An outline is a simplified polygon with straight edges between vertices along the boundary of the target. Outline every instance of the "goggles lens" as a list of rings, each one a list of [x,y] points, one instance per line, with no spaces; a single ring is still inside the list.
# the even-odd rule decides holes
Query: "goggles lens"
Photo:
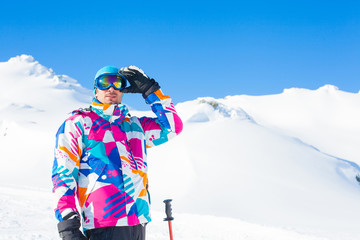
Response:
[[[118,75],[106,75],[99,77],[96,81],[96,86],[98,89],[103,90],[110,88],[111,86],[115,88],[117,90],[123,90],[121,89],[125,88],[126,82],[125,84],[125,79]]]

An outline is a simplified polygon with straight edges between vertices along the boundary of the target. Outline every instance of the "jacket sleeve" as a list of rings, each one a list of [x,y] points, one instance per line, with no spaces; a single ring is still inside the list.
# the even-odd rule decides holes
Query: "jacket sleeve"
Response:
[[[75,202],[75,197],[77,190],[77,184],[80,162],[80,158],[82,154],[82,132],[80,126],[74,122],[74,117],[73,117],[66,120],[59,129],[56,135],[55,157],[52,172],[53,192],[55,196],[56,205],[55,212],[55,216],[61,222],[65,216],[73,212],[78,213]]]
[[[173,137],[177,135],[181,132],[183,128],[183,124],[180,118],[177,113],[170,97],[164,95],[160,89],[149,95],[146,99],[146,103],[150,104],[152,110],[158,118],[143,117],[139,119],[145,134],[146,144],[147,147],[151,147],[156,146],[168,141]]]

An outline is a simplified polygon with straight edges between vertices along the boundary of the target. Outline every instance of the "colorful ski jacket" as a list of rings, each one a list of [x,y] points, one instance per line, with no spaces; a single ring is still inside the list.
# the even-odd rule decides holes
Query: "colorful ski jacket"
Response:
[[[75,200],[77,197],[81,212],[81,217],[84,230],[102,227],[117,226],[128,226],[151,222],[149,210],[150,204],[147,188],[147,175],[148,167],[146,153],[146,148],[156,146],[165,142],[182,131],[182,122],[178,115],[170,98],[162,94],[160,89],[145,99],[158,118],[141,117],[130,117],[126,105],[116,105],[102,104],[95,99],[89,109],[81,109],[73,112],[72,116],[67,119],[58,130],[56,137],[55,157],[52,176],[53,184],[57,205],[55,211],[56,218],[60,221],[68,214],[74,212],[78,214]]]

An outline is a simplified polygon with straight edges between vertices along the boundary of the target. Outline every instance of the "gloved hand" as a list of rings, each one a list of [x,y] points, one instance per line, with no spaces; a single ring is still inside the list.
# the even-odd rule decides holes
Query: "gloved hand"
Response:
[[[118,73],[122,75],[129,81],[130,85],[130,86],[122,90],[122,92],[127,93],[142,93],[143,98],[147,98],[150,94],[161,88],[160,87],[159,84],[153,79],[151,79],[139,68],[135,66],[128,66],[130,67],[121,68]]]
[[[81,225],[78,217],[75,217],[75,218],[64,220],[58,223],[58,229],[60,236],[62,239],[63,240],[87,240],[87,239],[79,229]]]

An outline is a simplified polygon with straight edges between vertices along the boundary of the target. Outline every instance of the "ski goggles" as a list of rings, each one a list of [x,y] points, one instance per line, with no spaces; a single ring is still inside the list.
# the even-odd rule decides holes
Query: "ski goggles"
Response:
[[[105,90],[111,87],[112,87],[117,90],[121,90],[125,88],[126,86],[126,80],[123,76],[119,75],[105,75],[98,77],[95,81],[95,87],[101,90]]]

